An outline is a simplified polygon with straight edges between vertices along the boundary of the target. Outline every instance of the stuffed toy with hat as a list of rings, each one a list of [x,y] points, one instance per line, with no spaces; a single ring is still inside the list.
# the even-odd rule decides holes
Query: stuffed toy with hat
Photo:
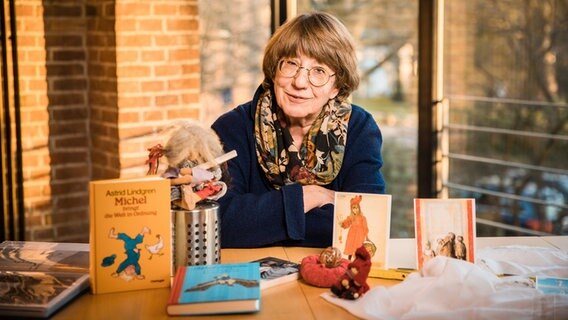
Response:
[[[348,266],[347,270],[336,282],[331,288],[332,293],[338,297],[343,299],[354,300],[360,297],[370,289],[366,282],[372,265],[370,254],[364,246],[360,246],[356,251],[354,260]]]

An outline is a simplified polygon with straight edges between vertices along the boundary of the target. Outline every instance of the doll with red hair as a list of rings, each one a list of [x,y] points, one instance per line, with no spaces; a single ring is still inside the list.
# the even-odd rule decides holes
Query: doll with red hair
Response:
[[[372,265],[370,254],[364,246],[360,246],[356,251],[354,260],[349,264],[346,272],[337,281],[331,288],[332,293],[338,297],[343,299],[354,300],[360,297],[370,289],[367,283],[367,279]]]

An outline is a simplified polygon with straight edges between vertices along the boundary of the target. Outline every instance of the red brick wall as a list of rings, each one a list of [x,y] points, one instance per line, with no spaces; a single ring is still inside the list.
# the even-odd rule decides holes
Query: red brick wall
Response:
[[[48,140],[49,130],[48,123],[49,117],[47,108],[48,102],[46,76],[46,56],[43,20],[43,9],[33,2],[29,1],[22,1],[16,5],[17,17],[16,17],[19,69],[20,107],[23,156],[23,177],[26,182],[25,189],[25,201],[26,223],[37,226],[33,231],[34,236],[40,233],[45,234],[45,226],[51,223],[51,216],[47,214],[51,209],[50,197],[51,193],[50,176],[50,166],[51,158],[48,149]],[[31,232],[27,232],[26,239],[30,236]]]
[[[117,64],[116,57],[115,12],[115,1],[99,1],[89,0],[86,7],[87,19],[87,43],[89,79],[88,101],[89,105],[89,131],[91,174],[92,180],[119,177],[122,168],[119,159],[119,142],[117,132],[118,125],[117,82],[116,70]]]
[[[108,0],[54,1],[20,0],[16,2],[16,11],[22,128],[24,191],[26,219],[26,240],[41,241],[75,241],[86,242],[88,238],[88,181],[100,179],[144,175],[146,171],[147,148],[159,141],[158,131],[165,125],[176,118],[199,118],[199,46],[197,1],[166,0],[160,1]]]
[[[184,117],[198,118],[199,86],[199,41],[197,17],[197,0],[192,2],[182,1],[117,1],[116,10],[116,62],[118,109],[118,138],[120,142],[120,163],[125,176],[145,174],[146,167],[140,168],[141,161],[146,155],[150,137],[172,119]]]

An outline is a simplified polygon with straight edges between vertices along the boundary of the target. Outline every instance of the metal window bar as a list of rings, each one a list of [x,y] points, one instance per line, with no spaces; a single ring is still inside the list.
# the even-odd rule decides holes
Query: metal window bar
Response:
[[[568,170],[539,166],[532,165],[515,162],[500,160],[482,157],[460,154],[451,153],[444,156],[448,157],[450,159],[455,159],[475,162],[479,162],[517,168],[543,172],[547,172],[564,175],[568,175]]]
[[[484,189],[472,186],[451,182],[449,176],[449,160],[453,159],[499,165],[504,166],[558,174],[564,175],[568,175],[568,170],[527,164],[462,154],[449,153],[449,130],[460,130],[474,132],[481,132],[520,136],[534,138],[551,139],[568,141],[568,136],[555,134],[542,133],[476,126],[456,124],[450,123],[449,119],[450,105],[450,101],[462,101],[485,102],[538,107],[568,108],[568,104],[554,103],[509,99],[483,97],[463,96],[446,96],[438,105],[441,107],[438,114],[438,118],[441,124],[438,128],[439,149],[440,171],[441,184],[440,195],[447,197],[449,189],[468,191],[510,200],[523,201],[540,205],[552,206],[567,210],[568,204],[553,203],[535,198]],[[485,219],[477,218],[476,222],[482,224],[495,227],[501,229],[509,230],[531,235],[550,235],[549,233],[523,228]]]
[[[527,106],[551,107],[560,108],[568,108],[568,104],[564,103],[556,103],[540,101],[535,101],[515,99],[499,98],[487,97],[475,96],[453,95],[445,96],[445,99],[453,101],[464,101],[483,102],[487,102],[507,104],[511,104]]]
[[[446,182],[446,187],[459,190],[466,191],[474,192],[482,194],[490,195],[502,198],[533,203],[541,205],[551,206],[560,207],[558,208],[568,209],[568,205],[564,204],[554,203],[549,202],[535,198],[517,195],[503,192],[493,191],[481,188],[455,183],[450,182]]]
[[[507,129],[503,129],[477,126],[466,125],[450,124],[452,123],[446,125],[446,128],[450,129],[459,130],[480,132],[491,133],[503,134],[521,136],[535,138],[551,139],[562,140],[568,141],[568,136],[564,135],[558,135],[554,134],[542,133],[523,131],[519,131]]]
[[[486,219],[480,218],[476,218],[476,223],[491,226],[496,228],[508,230],[536,236],[547,236],[554,235],[546,232],[538,231],[510,225]]]

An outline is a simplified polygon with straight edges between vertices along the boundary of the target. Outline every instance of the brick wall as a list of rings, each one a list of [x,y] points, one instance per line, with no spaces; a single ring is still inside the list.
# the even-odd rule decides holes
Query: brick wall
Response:
[[[89,82],[88,98],[89,108],[89,137],[90,149],[91,175],[93,180],[118,177],[122,169],[119,160],[119,142],[117,132],[118,123],[117,84],[116,70],[117,66],[116,56],[115,13],[115,1],[89,1],[87,3],[87,39]]]
[[[25,206],[27,223],[38,226],[35,230],[34,235],[46,229],[43,227],[51,221],[47,214],[51,207],[50,198],[51,193],[50,176],[50,165],[51,159],[48,150],[48,136],[49,132],[48,123],[49,117],[47,108],[48,102],[46,76],[46,60],[45,41],[43,23],[43,10],[36,3],[29,1],[24,1],[17,4],[17,16],[16,21],[18,36],[18,45],[20,105],[23,158],[23,176],[26,182],[25,189]],[[25,236],[29,237],[30,233]]]
[[[24,188],[24,202],[26,217],[26,240],[41,241],[75,241],[86,242],[88,238],[88,181],[100,179],[144,175],[146,171],[147,148],[160,141],[159,130],[176,118],[199,118],[199,46],[197,1],[166,0],[160,1],[111,0],[54,1],[19,0],[16,5],[22,129]]]
[[[116,42],[118,117],[118,138],[120,142],[120,159],[123,174],[128,176],[144,174],[146,169],[140,170],[140,160],[147,156],[148,138],[172,119],[185,117],[198,118],[199,84],[199,41],[197,17],[197,0],[190,6],[187,1],[117,1],[116,10]]]

